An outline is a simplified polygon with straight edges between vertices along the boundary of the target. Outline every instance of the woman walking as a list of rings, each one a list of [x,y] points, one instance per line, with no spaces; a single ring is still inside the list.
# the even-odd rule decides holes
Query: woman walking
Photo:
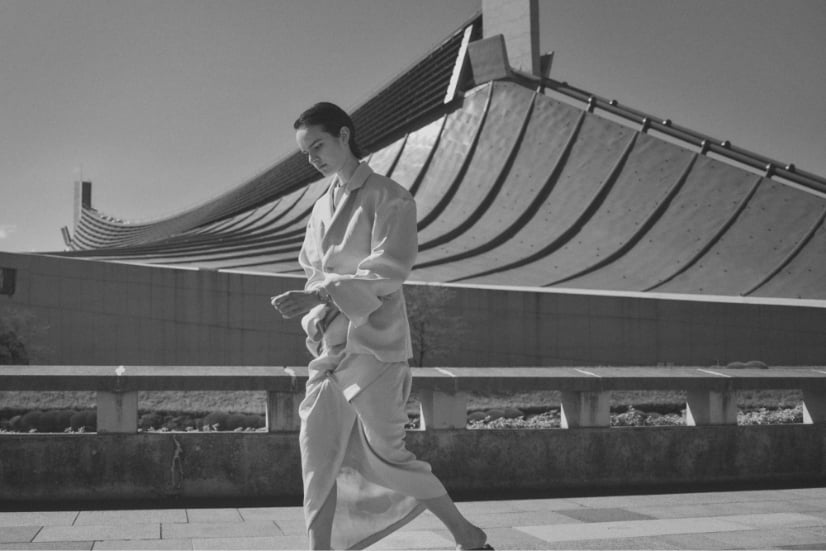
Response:
[[[376,174],[361,159],[351,118],[341,109],[332,103],[318,103],[306,111],[294,123],[298,146],[317,170],[332,179],[328,191],[315,203],[298,259],[308,278],[304,290],[290,291],[273,298],[272,304],[286,319],[301,316],[308,347],[315,358],[310,362],[306,396],[300,406],[301,427],[300,434],[305,516],[311,549],[359,549],[374,543],[428,509],[445,523],[456,541],[457,549],[488,548],[485,533],[462,516],[426,462],[419,461],[405,446],[406,404],[412,381],[407,360],[413,354],[402,285],[412,269],[417,252],[416,206],[409,192],[391,179]]]

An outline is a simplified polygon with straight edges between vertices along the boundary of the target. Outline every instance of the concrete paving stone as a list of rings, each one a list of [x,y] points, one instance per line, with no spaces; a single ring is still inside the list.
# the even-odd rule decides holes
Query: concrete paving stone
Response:
[[[434,515],[428,511],[425,511],[407,524],[403,526],[400,530],[430,530],[443,528],[444,524]]]
[[[0,528],[0,543],[26,543],[31,542],[41,529],[41,526],[5,526]]]
[[[477,512],[488,513],[507,513],[521,511],[544,511],[562,509],[573,509],[582,506],[568,499],[527,499],[525,500],[499,500],[472,502],[457,502],[456,506],[465,515],[472,515]]]
[[[816,517],[822,519],[826,519],[826,508],[819,510],[814,510],[808,509],[802,512],[804,512],[808,515]]]
[[[627,509],[631,507],[655,506],[692,505],[720,503],[731,503],[761,499],[757,496],[745,497],[749,494],[764,493],[765,492],[741,492],[737,493],[727,492],[712,492],[634,495],[603,496],[579,498],[568,498],[573,502],[584,507],[601,508],[617,507]]]
[[[670,494],[655,494],[651,495],[596,496],[592,497],[572,498],[567,499],[575,506],[566,508],[571,509],[578,507],[595,508],[624,508],[646,506],[652,507],[671,504],[676,502],[674,495]]]
[[[498,550],[503,551],[510,549],[519,550],[540,550],[547,549],[549,545],[547,541],[532,536],[524,532],[519,531],[509,527],[490,528],[484,527],[488,537],[487,541],[493,547]],[[450,535],[447,529],[435,532],[450,540]]]
[[[740,502],[734,505],[734,508],[740,512],[769,513],[797,513],[812,514],[818,517],[818,513],[826,512],[826,500],[780,500],[778,501],[764,501]]]
[[[550,525],[580,523],[580,522],[568,516],[552,511],[536,511],[532,512],[524,512],[489,514],[478,514],[467,518],[474,524],[484,527],[508,527],[528,525]]]
[[[822,525],[799,528],[795,529],[803,532],[807,532],[813,534],[822,539],[826,539],[826,524],[820,524]]]
[[[0,527],[60,525],[68,526],[72,525],[78,515],[78,511],[48,511],[44,512],[0,512]]]
[[[664,506],[627,507],[627,510],[659,519],[676,518],[707,517],[722,517],[740,514],[744,512],[763,513],[772,513],[787,512],[784,508],[784,502],[765,502],[761,501],[750,503],[722,503]]]
[[[299,521],[297,520],[287,521],[282,520],[274,522],[281,535],[288,536],[306,536],[307,532],[306,526],[303,520]]]
[[[366,549],[383,549],[405,550],[428,549],[453,549],[455,545],[452,538],[448,539],[433,531],[427,530],[412,530],[408,531],[398,531],[391,534]]]
[[[751,528],[763,530],[771,530],[776,528],[789,527],[818,526],[824,525],[824,520],[815,516],[797,513],[772,513],[766,514],[730,515],[722,518],[728,522],[737,523]]]
[[[184,523],[188,522],[187,513],[185,509],[151,509],[147,510],[109,510],[81,511],[74,522],[74,526],[91,525],[120,524],[143,523]]]
[[[546,511],[567,510],[574,509],[582,506],[577,503],[569,499],[564,499],[559,498],[555,499],[540,499],[514,500],[507,502],[513,511]]]
[[[105,540],[94,543],[93,551],[114,550],[180,550],[191,551],[193,548],[191,539],[161,539],[159,540]]]
[[[661,536],[662,541],[667,545],[671,545],[684,550],[700,550],[704,551],[715,550],[730,549],[730,546],[714,538],[715,534],[695,534],[681,534]]]
[[[744,502],[759,501],[768,501],[785,500],[794,495],[792,491],[781,489],[769,489],[765,490],[731,491],[711,492],[701,493],[700,495],[715,499],[715,501]]]
[[[244,521],[257,520],[267,520],[271,521],[288,520],[298,520],[304,523],[304,513],[302,508],[298,507],[260,507],[256,508],[241,508],[237,509],[239,513]]]
[[[115,540],[119,539],[152,540],[160,540],[160,524],[154,523],[135,524],[73,526],[45,526],[35,537],[34,542],[79,541]]]
[[[250,521],[252,522],[206,523],[197,523],[181,524],[175,523],[162,525],[163,538],[169,539],[190,538],[229,538],[252,537],[272,537],[284,535],[275,523],[263,521]]]
[[[282,537],[276,537],[274,545],[269,549],[284,550],[303,550],[308,549],[308,540],[306,536],[284,536]]]
[[[809,488],[799,488],[783,490],[783,492],[793,496],[796,498],[815,498],[824,499],[824,494],[826,494],[826,490],[822,487],[813,487]]]
[[[671,503],[690,504],[747,503],[761,501],[782,501],[787,499],[792,495],[784,490],[765,490],[710,492],[696,492],[671,494]]]
[[[218,523],[243,522],[243,519],[238,509],[234,508],[194,508],[186,510],[189,522],[192,523],[207,523],[214,522]]]
[[[679,547],[672,545],[660,538],[652,537],[640,537],[636,538],[610,539],[593,540],[589,539],[574,541],[546,543],[543,549],[550,550],[666,550],[679,549]]]
[[[303,550],[308,548],[307,539],[302,537],[288,536],[281,536],[279,537],[252,537],[230,538],[218,538],[192,539],[192,545],[194,550],[261,550],[265,549],[286,550]]]
[[[584,508],[569,510],[559,510],[555,512],[583,522],[606,522],[636,520],[650,520],[655,518],[655,517],[619,508],[604,508],[598,509]]]
[[[707,534],[708,539],[718,542],[725,548],[754,549],[775,549],[791,545],[808,545],[812,548],[819,548],[814,546],[826,541],[826,537],[815,534],[795,528],[787,528],[785,529],[759,530],[749,530],[712,534]]]
[[[798,512],[811,511],[826,511],[826,498],[805,498],[801,499],[796,499],[783,502],[789,504],[795,508],[794,510]]]
[[[605,539],[634,538],[669,535],[670,534],[739,531],[743,528],[742,524],[711,518],[693,519],[662,519],[639,521],[605,522],[601,523],[562,524],[554,526],[514,526],[514,528],[550,542],[565,542],[583,540],[585,536],[591,539]]]
[[[53,542],[0,544],[0,550],[14,550],[18,551],[37,550],[72,551],[77,550],[89,551],[92,550],[94,542],[90,541],[80,541],[74,542]]]
[[[826,500],[811,500],[806,499],[802,500],[789,500],[765,502],[742,503],[743,510],[767,513],[786,512],[808,513],[813,512],[826,511]]]

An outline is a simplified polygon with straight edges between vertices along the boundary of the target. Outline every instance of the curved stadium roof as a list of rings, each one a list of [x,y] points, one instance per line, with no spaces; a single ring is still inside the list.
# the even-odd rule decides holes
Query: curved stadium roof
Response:
[[[594,114],[594,95],[582,109],[517,80],[484,82],[448,105],[442,102],[462,40],[462,28],[354,113],[374,170],[389,175],[413,192],[417,202],[420,251],[412,280],[517,286],[543,286],[584,289],[826,299],[826,197],[818,191],[780,181],[709,155],[708,143],[679,145],[648,133],[649,121],[637,128]],[[275,273],[300,273],[296,259],[310,209],[327,185],[297,152],[256,178],[195,209],[149,224],[131,225],[85,208],[74,232],[74,249],[67,256],[213,269],[241,269]],[[470,21],[473,39],[479,38],[480,15]]]

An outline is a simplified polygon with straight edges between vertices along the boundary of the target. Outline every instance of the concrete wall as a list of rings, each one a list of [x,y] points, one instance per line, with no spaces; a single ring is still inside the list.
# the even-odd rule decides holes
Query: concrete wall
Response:
[[[447,350],[433,361],[444,366],[631,365],[675,364],[703,366],[758,359],[772,365],[823,365],[826,361],[826,302],[739,298],[722,299],[630,293],[603,294],[545,289],[499,289],[451,286],[451,294],[432,316],[431,334],[440,335],[440,324],[451,318],[461,318],[462,329],[441,331]],[[0,267],[17,269],[15,295],[0,297],[0,315],[6,307],[27,308],[49,328],[39,343],[50,350],[36,361],[41,364],[276,365],[305,365],[309,359],[297,321],[285,321],[271,308],[268,297],[304,284],[300,277],[165,268],[0,252]]]
[[[50,350],[39,363],[96,365],[101,364],[238,365],[305,364],[307,357],[300,328],[296,323],[284,321],[270,305],[269,297],[304,284],[299,278],[257,276],[211,271],[163,268],[32,255],[0,254],[0,267],[17,267],[16,293],[10,297],[0,296],[0,313],[4,306],[28,307],[49,329],[42,344]]]
[[[433,470],[453,495],[497,495],[532,492],[651,490],[726,484],[820,484],[826,482],[824,425],[663,427],[551,430],[476,430],[408,431],[407,444],[416,455],[432,464]],[[294,499],[298,504],[302,493],[297,433],[150,433],[123,435],[66,435],[12,434],[0,435],[0,503],[8,506],[18,502],[153,500],[168,504],[170,498],[209,498],[241,500]]]
[[[745,360],[761,360],[770,365],[823,365],[826,360],[826,303],[780,301],[733,298],[729,301],[703,301],[702,297],[649,295],[634,293],[593,294],[585,291],[565,292],[548,290],[528,292],[486,289],[459,290],[455,307],[463,313],[471,329],[464,336],[457,354],[463,365],[650,365],[666,364],[707,366]]]

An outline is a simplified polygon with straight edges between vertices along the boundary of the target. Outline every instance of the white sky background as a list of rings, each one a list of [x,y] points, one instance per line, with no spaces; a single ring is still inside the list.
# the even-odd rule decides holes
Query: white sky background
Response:
[[[73,224],[73,182],[81,177],[93,181],[93,205],[103,212],[134,221],[161,218],[199,204],[248,180],[295,149],[292,120],[315,101],[330,100],[350,109],[427,52],[480,8],[477,0],[0,0],[0,251],[61,250],[60,226]],[[552,77],[663,118],[820,175],[826,175],[826,60],[826,1],[813,0],[540,0],[541,49],[556,51]]]

